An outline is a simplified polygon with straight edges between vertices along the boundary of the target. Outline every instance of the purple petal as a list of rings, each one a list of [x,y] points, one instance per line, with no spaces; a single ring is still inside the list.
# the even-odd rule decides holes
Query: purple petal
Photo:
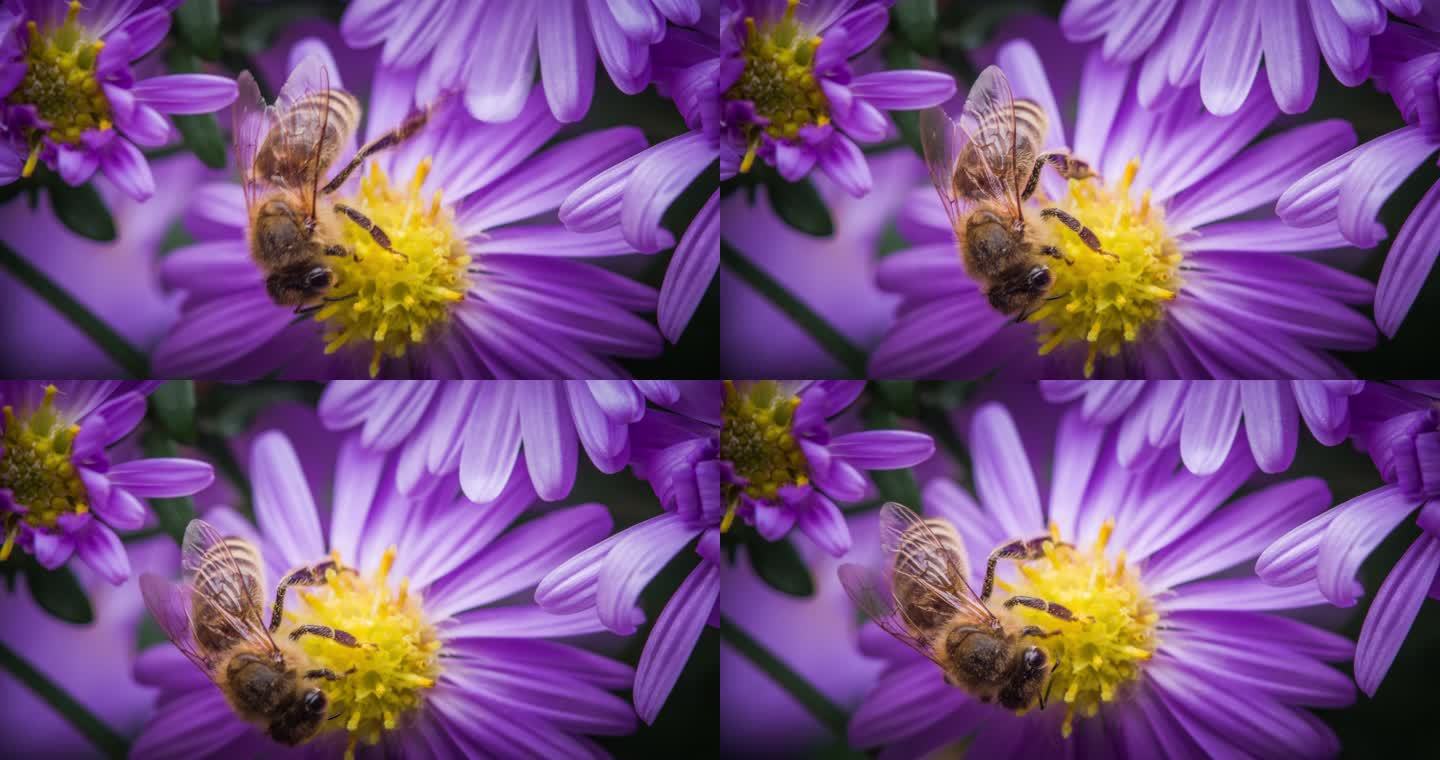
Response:
[[[1306,583],[1314,578],[1318,561],[1318,547],[1331,523],[1341,513],[1336,509],[1330,509],[1287,532],[1261,553],[1256,564],[1256,573],[1269,584],[1288,586]]]
[[[253,443],[250,467],[256,519],[262,532],[276,548],[284,564],[289,567],[297,567],[317,561],[326,554],[317,511],[307,479],[291,442],[282,432],[269,431],[259,435]]]
[[[112,527],[121,530],[136,530],[143,526],[148,510],[133,494],[122,488],[112,489],[107,500],[92,502],[91,507],[99,518]]]
[[[557,614],[532,606],[506,606],[469,611],[459,616],[457,624],[446,628],[445,635],[447,640],[461,640],[469,638],[558,638],[601,632],[605,630],[592,610],[587,609],[578,613]]]
[[[151,50],[162,41],[170,28],[170,16],[166,9],[157,7],[135,14],[124,21],[116,30],[128,34],[131,50],[136,54],[142,54]]]
[[[1423,533],[1409,548],[1387,577],[1372,603],[1361,630],[1355,658],[1355,674],[1357,683],[1367,695],[1374,696],[1405,638],[1440,568],[1440,539]]]
[[[832,455],[863,469],[895,469],[911,467],[929,458],[934,453],[934,441],[927,435],[917,432],[898,430],[869,430],[841,435],[832,440],[828,447]]]
[[[1332,393],[1332,384],[1321,381],[1297,381],[1292,382],[1293,390],[1299,410],[1307,425],[1316,439],[1324,445],[1335,446],[1347,437],[1349,429],[1349,399],[1347,395],[1336,390]]]
[[[685,231],[668,267],[661,287],[658,305],[657,322],[663,335],[672,343],[678,342],[691,318],[714,279],[719,266],[719,190],[712,194]]]
[[[1384,238],[1384,230],[1376,222],[1377,214],[1387,198],[1436,148],[1425,136],[1419,127],[1404,127],[1372,141],[1361,147],[1339,185],[1338,224],[1346,239],[1358,247],[1369,248]]]
[[[1381,271],[1375,298],[1376,324],[1389,337],[1394,337],[1428,277],[1440,248],[1436,243],[1440,236],[1440,183],[1431,186],[1406,219],[1388,253]]]
[[[869,193],[873,181],[867,161],[859,148],[850,138],[840,134],[834,134],[819,147],[817,164],[821,170],[847,192],[856,197],[861,197]]]
[[[465,103],[470,113],[478,120],[496,122],[510,121],[520,113],[530,90],[535,66],[538,5],[531,3],[502,3],[486,3],[477,22],[477,27],[486,30],[487,44],[475,46],[470,54],[470,63],[466,78]]]
[[[209,486],[214,481],[214,471],[210,464],[195,460],[179,458],[151,458],[122,463],[113,467],[107,474],[113,484],[141,497],[175,497],[192,495]]]
[[[163,113],[184,114],[198,114],[214,112],[234,102],[238,94],[238,89],[235,81],[224,77],[201,74],[176,74],[150,78],[136,83],[132,89],[137,99]]]
[[[511,382],[480,384],[473,410],[464,430],[465,442],[461,455],[460,478],[462,488],[467,497],[476,502],[485,503],[499,495],[509,479],[519,453],[521,438],[520,420],[515,408],[518,386]]]
[[[108,527],[96,520],[91,520],[84,528],[72,535],[75,546],[75,553],[92,569],[111,584],[118,585],[125,582],[130,575],[131,567],[129,559],[123,545],[116,534]]]
[[[1356,574],[1361,564],[1381,541],[1407,516],[1420,506],[1416,500],[1408,497],[1396,486],[1384,486],[1334,508],[1339,514],[1327,529],[1319,545],[1319,563],[1317,569],[1317,581],[1321,590],[1334,605],[1344,607],[1353,606],[1357,600]]]
[[[1257,23],[1219,23],[1212,26],[1206,42],[1200,82],[1202,99],[1210,112],[1223,116],[1236,112],[1246,100],[1259,67],[1261,52],[1261,25]],[[1256,16],[1255,0],[1238,0],[1225,13],[1239,14],[1232,18],[1252,19]]]
[[[796,526],[822,549],[835,557],[843,556],[851,549],[852,539],[848,525],[838,507],[827,497],[813,491],[806,503],[800,506],[797,517]]]
[[[1241,417],[1241,395],[1239,385],[1231,380],[1196,384],[1185,400],[1183,425],[1181,435],[1181,454],[1187,468],[1196,474],[1204,475],[1216,472],[1226,460],[1232,447]]]
[[[583,3],[574,2],[555,8],[537,26],[541,77],[549,107],[557,120],[568,123],[580,120],[588,110],[593,96],[595,69],[595,54],[593,37],[587,27],[588,21]]]
[[[957,88],[952,77],[941,72],[914,70],[876,71],[858,77],[848,85],[855,96],[866,100],[876,107],[889,110],[913,110],[939,105],[953,97]]]
[[[1247,436],[1253,454],[1261,470],[1268,473],[1278,473],[1288,468],[1295,455],[1298,431],[1298,413],[1290,384],[1284,381],[1241,381],[1241,398]]]
[[[113,139],[100,157],[99,164],[105,175],[128,195],[138,201],[145,201],[154,194],[155,188],[154,178],[148,163],[141,152],[126,139]]]
[[[977,493],[981,502],[1000,524],[1006,534],[1015,537],[1039,535],[1045,531],[1038,490],[1028,455],[1019,436],[1019,432],[1008,410],[995,402],[983,406],[977,411],[971,423],[969,442],[973,458],[974,476]]]
[[[1277,103],[1283,112],[1293,114],[1306,110],[1313,101],[1318,81],[1319,56],[1311,26],[1305,0],[1283,0],[1273,3],[1259,16],[1267,76]]]
[[[577,438],[560,383],[551,381],[539,382],[521,382],[517,392],[516,399],[528,469],[538,495],[546,501],[554,501],[567,495],[573,485],[577,466]]]
[[[697,536],[698,532],[673,513],[666,513],[626,530],[625,538],[615,543],[605,557],[597,581],[596,611],[602,623],[613,632],[622,635],[632,634],[644,617],[637,605],[640,594],[649,583],[680,550]]]
[[[634,689],[635,708],[640,718],[648,724],[653,723],[685,665],[719,597],[719,567],[713,563],[703,561],[686,579],[663,609],[650,634],[640,658],[635,676]]]
[[[699,132],[692,132],[668,140],[646,151],[646,158],[636,165],[629,178],[621,211],[621,222],[626,238],[641,252],[659,251],[674,244],[673,236],[660,225],[661,218],[672,202],[714,159],[704,135]]]

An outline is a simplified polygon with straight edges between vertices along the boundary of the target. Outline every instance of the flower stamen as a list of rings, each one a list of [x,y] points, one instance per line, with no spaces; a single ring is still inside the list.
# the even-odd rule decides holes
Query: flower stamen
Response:
[[[61,516],[88,513],[88,492],[72,461],[73,446],[81,426],[64,421],[53,404],[59,389],[47,384],[41,405],[22,420],[9,404],[3,408],[4,423],[3,451],[0,455],[0,489],[9,489],[13,502],[25,510],[19,518],[7,517],[5,525],[6,540],[0,547],[0,561],[9,557],[22,521],[35,528],[55,528]]]
[[[393,188],[386,173],[374,162],[361,182],[360,191],[349,203],[387,233],[397,254],[382,248],[366,230],[345,221],[341,227],[344,243],[357,257],[328,259],[338,279],[315,318],[325,323],[325,351],[328,355],[352,343],[371,345],[370,375],[378,375],[381,357],[402,358],[410,347],[423,344],[448,323],[453,306],[463,299],[469,287],[470,256],[438,189],[428,199],[420,192],[432,165],[431,157],[421,161],[407,187]]]
[[[1178,273],[1183,254],[1173,238],[1166,233],[1160,208],[1153,206],[1149,190],[1143,192],[1137,205],[1130,200],[1130,190],[1140,165],[1138,159],[1130,160],[1118,185],[1108,190],[1098,178],[1069,181],[1067,194],[1057,205],[1095,232],[1108,256],[1096,252],[1069,231],[1059,230],[1054,242],[1070,263],[1050,267],[1055,278],[1051,291],[1057,297],[1044,303],[1027,320],[1039,326],[1039,355],[1045,355],[1062,346],[1082,342],[1088,345],[1084,373],[1091,377],[1098,356],[1116,357],[1125,345],[1139,340],[1143,330],[1163,317],[1167,303],[1176,299],[1182,285]]]
[[[774,499],[783,486],[801,486],[809,484],[808,463],[792,431],[796,411],[801,401],[799,397],[784,393],[777,381],[757,381],[742,390],[732,381],[726,381],[720,440],[720,457],[731,462],[737,475],[745,479],[744,492],[754,499]],[[722,526],[734,519],[727,509],[727,517]]]
[[[439,675],[441,642],[424,616],[420,594],[410,591],[408,579],[402,579],[394,590],[388,579],[398,550],[392,545],[386,549],[376,570],[368,578],[352,572],[326,571],[326,584],[315,591],[300,591],[307,608],[285,613],[292,623],[318,623],[351,633],[362,643],[360,647],[346,647],[331,640],[315,636],[303,638],[300,643],[316,665],[344,675],[324,687],[331,704],[341,717],[337,725],[350,736],[346,756],[352,758],[358,742],[374,745],[379,743],[384,732],[393,730],[422,706],[424,691],[433,687]],[[339,566],[339,551],[330,556]]]
[[[1058,526],[1050,524],[1051,540],[1044,545],[1045,558],[1020,565],[1018,582],[999,581],[998,586],[1010,594],[1032,596],[1061,604],[1076,614],[1075,621],[1063,622],[1041,611],[1019,606],[1015,611],[1025,621],[1059,633],[1037,641],[1057,665],[1048,688],[1061,696],[1067,708],[1061,732],[1067,737],[1071,735],[1075,714],[1093,718],[1103,703],[1114,701],[1125,686],[1139,678],[1140,664],[1150,659],[1157,647],[1156,626],[1160,618],[1135,569],[1127,564],[1123,551],[1112,562],[1106,558],[1106,548],[1114,526],[1112,520],[1106,520],[1088,551],[1061,544]]]
[[[796,18],[797,0],[788,0],[786,10],[780,20],[762,29],[754,17],[746,17],[746,39],[742,50],[744,68],[739,79],[725,94],[726,99],[750,101],[763,125],[747,125],[747,149],[740,167],[740,172],[748,172],[760,147],[762,131],[775,139],[794,140],[805,126],[824,126],[830,122],[828,101],[820,87],[814,69],[817,50],[822,41],[821,36],[805,36]]]
[[[64,22],[55,28],[42,33],[35,21],[27,21],[26,74],[7,100],[13,105],[33,105],[42,124],[27,128],[26,133],[29,154],[22,170],[22,176],[31,177],[37,164],[42,146],[41,138],[47,136],[57,143],[78,144],[87,129],[109,130],[113,124],[110,104],[97,78],[96,69],[99,56],[105,45],[103,41],[90,39],[77,21],[82,5],[76,0],[69,4]]]

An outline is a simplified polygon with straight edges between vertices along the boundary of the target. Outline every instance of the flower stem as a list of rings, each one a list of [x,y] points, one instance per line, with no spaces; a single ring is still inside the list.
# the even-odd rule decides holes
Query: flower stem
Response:
[[[866,377],[866,357],[864,352],[777,281],[722,239],[721,244],[721,258],[726,267],[774,304],[803,329],[826,351],[842,365],[852,377]]]
[[[0,267],[7,271],[84,333],[129,375],[136,378],[150,377],[147,357],[65,290],[9,247],[0,242]]]
[[[74,726],[82,734],[107,756],[115,758],[125,758],[128,751],[128,741],[114,731],[84,706],[22,658],[3,644],[0,644],[0,665],[27,686]]]
[[[759,642],[741,629],[730,619],[722,614],[721,619],[721,637],[764,672],[811,713],[822,724],[839,737],[845,738],[848,718],[844,711],[804,678],[788,666]]]

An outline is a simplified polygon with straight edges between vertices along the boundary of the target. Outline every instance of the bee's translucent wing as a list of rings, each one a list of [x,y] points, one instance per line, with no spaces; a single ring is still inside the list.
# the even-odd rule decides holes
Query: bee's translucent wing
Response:
[[[190,618],[192,603],[189,586],[173,583],[147,572],[139,579],[144,601],[151,614],[173,644],[189,659],[208,675],[212,675],[214,663],[200,651],[195,640]]]
[[[1048,129],[1048,119],[1038,104],[1028,100],[1015,101],[1008,80],[1002,70],[990,65],[977,78],[968,94],[959,126],[974,149],[961,156],[961,168],[969,173],[978,192],[1008,203],[1016,215],[1020,213],[1021,195]]]
[[[899,609],[881,573],[870,568],[852,563],[846,563],[839,568],[838,575],[848,595],[860,610],[884,631],[934,662],[941,664],[937,658],[930,638],[916,631]]]
[[[256,153],[274,122],[274,109],[267,107],[254,78],[249,71],[241,72],[237,80],[239,93],[233,107],[232,142],[234,159],[241,176],[241,183],[248,211],[252,208],[268,178],[258,177],[255,168]]]
[[[182,576],[191,593],[203,601],[210,616],[195,623],[208,629],[210,638],[218,640],[244,640],[270,651],[277,651],[276,646],[263,620],[263,563],[258,552],[249,542],[237,537],[223,537],[213,526],[196,518],[187,528],[182,545]]]
[[[361,110],[358,100],[351,94],[332,87],[332,77],[324,59],[313,54],[303,58],[291,73],[277,99],[280,121],[284,128],[284,152],[291,158],[291,185],[305,191],[311,216],[321,186],[330,166],[350,142],[358,126]]]
[[[893,573],[892,584],[897,585],[906,581],[925,591],[941,608],[936,613],[962,613],[978,621],[992,621],[996,617],[980,599],[968,582],[968,565],[963,544],[952,528],[942,537],[931,525],[905,506],[890,501],[881,508],[880,535],[882,548]]]
[[[953,228],[958,236],[962,232],[966,208],[972,201],[958,194],[954,179],[960,150],[967,141],[956,122],[941,108],[933,107],[920,114],[920,127],[923,151],[931,179]]]

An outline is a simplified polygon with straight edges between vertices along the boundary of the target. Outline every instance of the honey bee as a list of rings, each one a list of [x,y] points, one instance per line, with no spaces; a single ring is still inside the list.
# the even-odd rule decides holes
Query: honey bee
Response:
[[[366,159],[415,135],[429,119],[429,109],[410,115],[399,126],[361,148],[341,171],[323,187],[321,181],[355,133],[363,109],[353,94],[329,86],[329,74],[320,57],[305,57],[285,83],[274,105],[266,104],[252,75],[246,70],[237,79],[239,93],[234,112],[233,145],[237,165],[241,170],[248,220],[248,236],[252,257],[266,275],[265,288],[277,305],[294,305],[296,314],[312,311],[320,307],[336,276],[324,257],[356,256],[342,244],[340,224],[352,223],[367,231],[380,247],[403,258],[392,246],[388,234],[357,209],[328,199]]]
[[[883,575],[856,564],[842,565],[838,574],[850,598],[882,629],[939,665],[948,683],[961,688],[985,702],[996,702],[1007,709],[1024,710],[1037,702],[1044,709],[1049,689],[1041,689],[1057,665],[1035,641],[1059,633],[1023,623],[1011,610],[1016,606],[1031,607],[1068,622],[1077,619],[1065,606],[1034,597],[1012,596],[998,609],[992,609],[988,601],[994,586],[995,566],[1000,559],[1029,560],[1043,556],[1043,545],[1050,537],[1011,541],[995,549],[989,556],[982,591],[978,596],[969,584],[966,550],[953,525],[940,518],[922,519],[906,507],[892,502],[882,507],[880,526],[882,547],[888,568],[888,590]]]
[[[268,626],[262,620],[263,563],[254,545],[239,537],[224,537],[210,525],[198,518],[189,523],[182,544],[182,581],[175,584],[147,572],[139,581],[147,608],[173,643],[217,685],[237,715],[261,728],[275,741],[292,747],[315,737],[327,719],[328,697],[314,682],[338,680],[346,676],[314,665],[296,641],[308,635],[325,637],[350,648],[361,646],[352,634],[326,626],[301,624],[277,641],[272,635],[279,630],[286,590],[291,586],[316,586],[324,583],[326,570],[350,571],[327,561],[292,571],[277,586]]]
[[[1054,280],[1048,259],[1070,262],[1042,222],[1046,217],[1059,221],[1095,251],[1107,256],[1095,234],[1072,215],[1059,208],[1034,209],[1025,205],[1036,189],[1042,168],[1048,163],[1066,178],[1082,179],[1094,176],[1089,166],[1063,150],[1041,151],[1048,129],[1048,117],[1035,101],[1014,98],[1006,76],[998,67],[989,66],[978,76],[967,98],[961,118],[957,122],[938,106],[922,113],[920,121],[923,149],[932,179],[960,245],[966,271],[981,286],[993,309],[1022,321],[1049,293]]]

